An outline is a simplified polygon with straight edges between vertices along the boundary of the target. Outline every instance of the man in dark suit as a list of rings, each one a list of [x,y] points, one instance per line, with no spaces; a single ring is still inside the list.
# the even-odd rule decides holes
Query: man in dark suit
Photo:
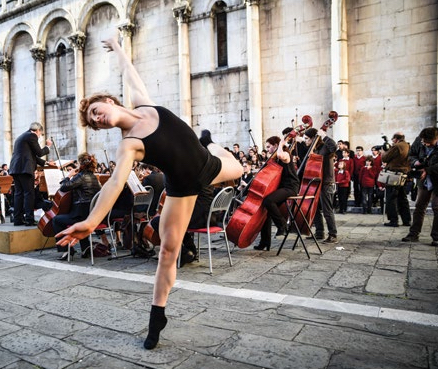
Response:
[[[46,146],[43,148],[40,147],[38,140],[43,134],[43,126],[39,123],[34,122],[30,126],[29,130],[24,133],[17,138],[14,144],[14,148],[11,160],[9,172],[14,178],[14,226],[22,225],[31,226],[36,225],[34,217],[34,204],[35,200],[34,181],[34,173],[38,164],[44,166],[47,162],[40,158],[50,152],[49,148],[52,144],[51,140],[46,140]]]

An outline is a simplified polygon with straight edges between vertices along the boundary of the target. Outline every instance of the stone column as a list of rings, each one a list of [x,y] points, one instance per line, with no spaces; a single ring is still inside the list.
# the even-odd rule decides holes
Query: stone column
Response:
[[[340,140],[349,140],[349,121],[348,117],[349,112],[348,63],[347,28],[347,24],[345,0],[333,0],[331,10],[331,52],[332,74],[332,90],[333,110],[337,111],[339,116],[337,121],[333,127],[333,134],[335,141]]]
[[[173,10],[173,14],[178,24],[178,39],[179,61],[179,83],[180,105],[180,116],[188,125],[192,126],[192,110],[191,87],[190,58],[189,39],[188,25],[191,13],[191,8],[189,2],[184,0],[177,0]]]
[[[1,0],[1,13],[5,13],[7,9],[7,4],[6,0]]]
[[[122,46],[126,54],[131,61],[132,59],[132,36],[135,29],[135,25],[129,22],[127,22],[117,27],[119,30],[123,37],[123,42]],[[128,85],[123,80],[123,104],[127,107],[132,107],[129,91]]]
[[[44,76],[44,63],[46,56],[46,50],[40,45],[38,44],[30,49],[32,56],[35,61],[36,71],[36,121],[42,124],[43,127],[46,128],[45,119],[45,99]]]
[[[11,111],[10,88],[10,79],[11,63],[11,59],[4,55],[0,59],[0,67],[3,71],[2,73],[3,95],[3,154],[4,162],[7,163],[10,161],[12,154],[12,149],[13,145],[12,140],[12,128]]]
[[[259,4],[260,0],[245,0],[247,19],[247,44],[248,66],[249,100],[249,108],[250,118],[249,127],[252,131],[254,139],[258,147],[262,148],[264,140],[263,133],[262,110],[261,74],[261,62],[259,12]]]
[[[78,153],[87,151],[87,142],[86,129],[81,126],[78,113],[79,109],[79,104],[84,95],[85,88],[84,81],[83,51],[85,44],[86,37],[84,33],[80,31],[68,37],[70,44],[74,48],[75,71],[75,102],[76,124],[77,148]]]

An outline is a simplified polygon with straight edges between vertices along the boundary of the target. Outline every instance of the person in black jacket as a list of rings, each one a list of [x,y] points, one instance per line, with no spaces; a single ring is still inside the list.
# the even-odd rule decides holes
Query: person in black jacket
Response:
[[[46,140],[46,146],[42,149],[37,140],[42,136],[44,131],[43,126],[39,123],[35,122],[30,125],[29,130],[20,135],[16,140],[14,144],[14,148],[10,164],[9,174],[13,176],[14,180],[14,225],[18,226],[22,225],[33,226],[37,224],[34,218],[34,204],[35,200],[34,181],[34,173],[38,164],[44,166],[47,162],[40,158],[50,152],[49,148],[52,144],[51,140]]]
[[[65,192],[72,191],[72,204],[70,212],[66,214],[59,214],[54,217],[52,221],[55,234],[64,230],[69,226],[86,219],[89,213],[90,203],[95,194],[100,191],[101,186],[97,178],[94,174],[97,164],[96,157],[86,152],[79,155],[78,159],[79,165],[78,173],[76,170],[71,170],[66,178],[61,181],[60,191]],[[80,241],[81,249],[83,253],[82,256],[85,257],[89,254],[89,238],[87,237]],[[58,260],[67,260],[68,256],[67,252],[67,246],[58,246],[58,252],[65,252]],[[72,255],[76,252],[72,246],[70,249]]]
[[[407,236],[401,239],[404,242],[417,242],[422,228],[427,207],[430,201],[433,212],[433,220],[431,232],[432,241],[431,246],[438,246],[438,129],[434,126],[423,129],[412,145],[409,152],[409,159],[412,169],[411,174],[417,178],[418,192],[415,207],[413,214],[413,221]]]

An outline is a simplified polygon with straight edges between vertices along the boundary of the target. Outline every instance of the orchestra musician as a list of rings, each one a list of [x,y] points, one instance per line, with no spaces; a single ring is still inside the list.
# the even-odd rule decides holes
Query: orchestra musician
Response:
[[[306,146],[310,147],[314,139],[318,139],[316,136],[320,138],[316,146],[315,153],[323,156],[323,166],[322,187],[317,210],[314,217],[315,233],[315,237],[318,239],[324,239],[324,230],[323,215],[326,221],[328,230],[328,237],[322,242],[333,244],[338,243],[336,225],[333,206],[334,197],[336,190],[334,167],[334,159],[337,146],[336,142],[328,136],[323,129],[308,128],[303,135]]]
[[[37,225],[34,216],[35,191],[34,188],[34,173],[38,164],[43,166],[49,163],[40,158],[49,154],[52,141],[47,138],[45,147],[41,148],[39,144],[38,139],[43,136],[44,128],[40,123],[35,122],[30,125],[29,130],[20,135],[16,140],[14,144],[14,148],[10,164],[9,174],[13,176],[14,180],[14,226],[18,226],[22,225],[31,226]]]
[[[65,192],[72,191],[72,205],[69,213],[56,215],[53,219],[53,228],[56,234],[64,230],[68,227],[87,218],[89,213],[90,203],[95,194],[101,189],[100,183],[94,173],[97,166],[97,161],[94,156],[86,152],[78,156],[79,168],[69,171],[67,176],[60,182],[61,186],[60,191]],[[87,257],[91,251],[88,236],[80,241],[81,250],[83,257]],[[67,246],[63,246],[57,245],[58,252],[65,252],[58,260],[68,260]],[[71,255],[75,255],[75,249],[71,246],[70,251]],[[58,236],[57,240],[61,239]]]
[[[190,126],[164,107],[158,106],[152,101],[145,86],[130,60],[118,43],[118,35],[103,42],[104,48],[115,53],[133,104],[136,108],[132,109],[123,106],[115,96],[107,94],[97,94],[82,100],[80,106],[80,116],[82,124],[93,129],[110,129],[116,127],[121,129],[122,139],[116,154],[116,166],[113,174],[104,186],[95,207],[85,221],[77,223],[56,236],[63,237],[57,244],[64,245],[74,243],[90,234],[109,211],[120,193],[130,174],[132,163],[137,160],[159,167],[165,175],[167,196],[161,216],[159,230],[161,242],[149,323],[149,332],[144,344],[145,349],[154,349],[158,343],[160,332],[164,329],[167,323],[165,308],[170,291],[176,279],[176,264],[179,252],[198,194],[204,186],[238,178],[242,175],[242,167],[232,154],[213,142],[209,131],[203,130],[199,141]]]
[[[286,144],[285,140],[281,140],[278,136],[272,136],[266,140],[266,148],[269,156],[277,152],[277,163],[282,166],[281,178],[279,188],[264,198],[262,204],[268,210],[268,215],[261,230],[261,236],[259,245],[253,247],[256,250],[270,250],[271,242],[271,230],[273,221],[277,228],[276,238],[286,234],[286,220],[280,211],[279,206],[286,201],[287,197],[294,196],[298,193],[300,185],[294,162],[289,151],[285,150]]]

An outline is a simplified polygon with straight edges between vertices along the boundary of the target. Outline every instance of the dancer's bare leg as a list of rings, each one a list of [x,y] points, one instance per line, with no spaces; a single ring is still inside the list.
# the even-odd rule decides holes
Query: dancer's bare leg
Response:
[[[160,331],[166,326],[167,322],[164,311],[170,291],[175,282],[176,276],[176,263],[184,235],[187,229],[196,200],[197,196],[179,197],[175,197],[167,196],[160,218],[159,232],[161,241],[158,265],[156,272],[148,335],[144,343],[145,349],[152,349],[158,344]]]

